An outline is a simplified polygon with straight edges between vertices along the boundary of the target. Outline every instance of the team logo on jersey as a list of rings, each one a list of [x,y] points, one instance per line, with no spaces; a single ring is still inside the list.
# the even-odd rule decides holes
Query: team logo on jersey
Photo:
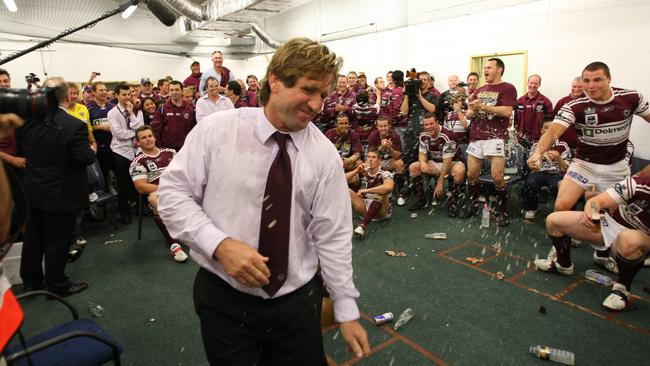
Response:
[[[631,114],[631,113],[630,109],[627,109],[627,108],[623,110],[623,114],[626,118],[630,116]]]
[[[625,191],[627,190],[626,184],[616,183],[613,188],[619,195],[623,196]]]
[[[643,200],[637,200],[632,203],[628,205],[629,212],[633,215],[638,215],[647,210],[648,206],[647,201]]]
[[[184,119],[189,119],[189,113],[185,113],[184,115]]]
[[[598,124],[598,115],[596,114],[585,114],[585,123],[590,126],[593,126]]]
[[[147,164],[147,166],[150,171],[154,171],[157,170],[157,165],[152,161],[148,161]]]
[[[587,107],[584,112],[586,114],[595,114],[596,112],[595,108],[591,107]]]
[[[542,112],[544,108],[544,105],[540,105],[542,104],[536,106],[536,112]]]

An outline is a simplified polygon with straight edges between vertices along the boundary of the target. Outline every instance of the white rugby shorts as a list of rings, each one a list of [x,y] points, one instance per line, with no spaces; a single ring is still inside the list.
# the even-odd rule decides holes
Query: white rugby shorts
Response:
[[[494,156],[505,157],[505,145],[503,139],[490,139],[488,140],[479,140],[471,142],[467,148],[467,154],[471,155],[479,159],[484,159],[489,156]]]

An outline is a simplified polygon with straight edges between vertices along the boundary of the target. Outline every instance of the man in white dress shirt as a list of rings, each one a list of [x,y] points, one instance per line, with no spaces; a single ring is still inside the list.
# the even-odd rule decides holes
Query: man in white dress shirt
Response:
[[[219,94],[219,84],[216,78],[211,76],[207,78],[207,93],[202,97],[197,100],[196,107],[196,119],[198,124],[207,116],[217,111],[231,109],[235,109],[232,101],[228,98]]]
[[[297,38],[288,42],[275,53],[262,83],[259,96],[262,107],[230,110],[211,114],[189,134],[184,148],[178,153],[161,178],[158,193],[160,214],[172,236],[191,247],[191,257],[201,266],[194,283],[195,309],[200,319],[202,336],[208,360],[212,365],[326,365],[320,326],[322,286],[317,273],[319,269],[334,304],[335,319],[340,323],[341,333],[356,356],[361,357],[370,351],[366,332],[358,321],[359,313],[355,300],[359,295],[353,283],[351,259],[351,205],[340,157],[334,147],[310,121],[322,107],[343,62],[325,46],[305,38]]]
[[[109,111],[107,115],[108,122],[112,136],[110,147],[113,153],[114,164],[117,184],[119,193],[118,198],[118,209],[120,213],[122,223],[127,225],[131,223],[131,213],[129,201],[135,201],[136,197],[136,192],[130,174],[129,169],[131,162],[135,156],[136,149],[134,143],[136,129],[144,124],[143,113],[141,110],[136,110],[131,102],[130,89],[129,84],[121,83],[116,86],[115,91],[118,100],[118,104]]]

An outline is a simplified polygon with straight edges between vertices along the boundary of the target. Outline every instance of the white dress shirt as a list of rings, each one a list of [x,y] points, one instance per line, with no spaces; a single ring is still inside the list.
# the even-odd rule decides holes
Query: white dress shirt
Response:
[[[268,299],[268,294],[261,288],[250,288],[241,284],[227,274],[219,262],[212,256],[220,242],[228,237],[248,243],[254,248],[258,248],[262,207],[268,171],[279,149],[272,135],[276,130],[266,117],[262,108],[246,108],[218,112],[207,117],[190,132],[183,147],[161,176],[158,192],[159,212],[171,235],[191,248],[191,257],[204,268],[218,275],[239,291]],[[292,133],[287,148],[292,164],[292,187],[291,223],[287,280],[273,297],[285,295],[301,287],[314,277],[320,263],[322,276],[334,302],[335,318],[340,322],[358,319],[359,313],[355,299],[360,295],[353,284],[351,256],[352,220],[350,199],[343,169],[336,149],[312,123],[303,130]]]
[[[118,104],[107,113],[107,118],[110,128],[112,136],[110,147],[112,151],[130,160],[134,159],[136,149],[134,146],[135,130],[140,126],[144,125],[143,114],[141,110],[137,111],[137,116],[133,112],[129,116],[129,124],[126,119],[127,109]]]
[[[226,97],[220,95],[216,102],[209,99],[207,95],[205,95],[197,100],[196,105],[196,117],[197,123],[201,122],[205,117],[217,111],[226,110],[235,108],[234,105],[230,99]]]

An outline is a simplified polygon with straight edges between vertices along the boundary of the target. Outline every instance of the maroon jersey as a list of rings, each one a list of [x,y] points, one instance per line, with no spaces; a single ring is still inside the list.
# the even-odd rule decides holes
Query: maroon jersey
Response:
[[[419,137],[419,152],[427,155],[427,160],[432,160],[439,163],[443,162],[443,159],[450,158],[455,161],[460,160],[460,152],[458,148],[458,144],[454,141],[452,132],[441,126],[441,129],[437,135],[438,136],[433,136],[426,132],[422,132]]]
[[[194,105],[191,103],[182,102],[181,106],[174,105],[170,100],[157,109],[151,122],[151,126],[157,141],[162,147],[171,148],[178,150],[183,146],[185,138],[196,124]]]
[[[370,171],[367,170],[357,175],[359,179],[360,185],[360,189],[366,189],[378,187],[384,184],[388,180],[393,180],[393,173],[384,170],[380,168],[375,174],[370,174]],[[377,198],[377,195],[372,193],[366,193],[363,198]]]
[[[328,130],[335,122],[337,113],[335,109],[337,104],[341,104],[350,107],[356,103],[356,94],[347,88],[343,94],[339,94],[337,90],[328,95],[324,101],[323,110],[314,118],[313,122],[322,129]]]
[[[586,161],[599,164],[611,164],[625,159],[628,152],[628,142],[633,113],[642,117],[650,115],[650,105],[643,95],[636,91],[616,88],[612,88],[612,98],[604,102],[596,102],[587,97],[579,98],[564,105],[555,117],[554,123],[558,123],[566,127],[575,127],[578,133],[578,141],[576,158]]]
[[[203,73],[200,73],[196,74],[192,74],[185,79],[183,83],[184,87],[186,87],[192,85],[195,87],[195,91],[198,91],[202,74]]]
[[[564,141],[573,149],[577,148],[578,137],[577,132],[574,127],[569,127],[560,138],[560,140]],[[560,99],[555,106],[553,112],[554,115],[557,115],[562,106],[563,106],[567,103],[576,99],[571,94]],[[584,97],[584,93],[582,93],[581,97]]]
[[[369,136],[368,141],[369,151],[374,149],[378,150],[381,145],[381,138],[378,130],[374,130]],[[392,148],[397,151],[401,152],[401,141],[397,132],[391,127],[389,130],[388,136],[383,138],[388,138],[391,140]],[[391,160],[390,154],[386,151],[381,151],[380,149],[379,153],[382,160]]]
[[[16,139],[14,131],[10,131],[5,138],[0,139],[0,151],[1,151],[9,155],[16,156],[17,154],[17,148]]]
[[[361,105],[357,103],[353,105],[349,112],[349,116],[352,127],[356,130],[362,143],[366,143],[370,134],[374,128],[377,117],[380,109],[378,105],[368,103],[368,104]]]
[[[130,165],[130,173],[131,177],[134,182],[138,180],[146,179],[147,183],[155,184],[159,184],[159,178],[162,174],[164,170],[171,162],[175,154],[174,149],[158,148],[158,153],[155,155],[148,155],[140,150]]]
[[[247,107],[249,106],[247,102],[244,98],[241,97],[240,96],[234,104],[234,107],[237,108]]]
[[[404,91],[403,87],[396,87],[392,89],[388,106],[388,116],[391,122],[394,127],[405,127],[408,123],[408,115],[399,116],[400,109],[404,96]]]
[[[518,99],[515,108],[515,128],[519,137],[534,142],[538,141],[541,136],[541,127],[544,115],[552,112],[553,107],[551,101],[545,96],[538,92],[537,95],[531,98],[526,94]]]
[[[379,115],[388,116],[390,115],[389,108],[390,103],[392,96],[392,91],[386,88],[381,91],[380,95],[379,108],[380,106]],[[372,104],[377,104],[377,99],[376,90],[372,89],[369,93],[369,104],[374,105]]]
[[[459,118],[457,112],[451,111],[446,114],[444,122],[443,127],[452,133],[452,138],[456,143],[461,144],[465,144],[469,143],[469,127],[464,127]]]
[[[628,228],[643,231],[646,235],[650,235],[650,177],[645,177],[633,176],[625,179],[611,187],[606,191],[619,205],[618,209],[612,214],[612,218],[620,224]]]
[[[342,158],[348,158],[354,154],[357,153],[361,154],[362,150],[362,146],[358,134],[354,130],[348,129],[345,134],[341,135],[337,134],[336,127],[325,132],[325,135],[334,145]]]
[[[254,90],[248,89],[245,94],[245,98],[248,106],[251,107],[256,107],[258,106],[257,95],[257,90]]]
[[[502,139],[507,142],[508,136],[508,128],[510,120],[509,117],[502,117],[487,113],[484,111],[479,111],[474,114],[470,128],[470,141],[497,139]],[[516,89],[512,84],[505,82],[495,85],[485,85],[479,88],[473,96],[481,101],[481,103],[492,106],[509,106],[514,107],[516,103]]]

